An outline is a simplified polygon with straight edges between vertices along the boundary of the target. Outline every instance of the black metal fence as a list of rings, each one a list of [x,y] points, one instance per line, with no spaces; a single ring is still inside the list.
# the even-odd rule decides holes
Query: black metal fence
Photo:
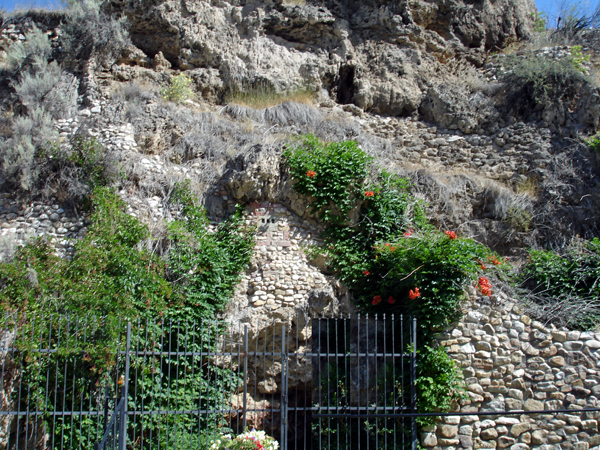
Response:
[[[0,448],[11,449],[191,449],[210,448],[211,440],[220,434],[241,433],[249,427],[264,430],[279,441],[283,449],[391,449],[411,446],[417,448],[414,418],[403,417],[404,413],[415,412],[416,322],[400,317],[309,318],[302,313],[297,316],[235,324],[221,321],[190,322],[185,320],[115,321],[93,318],[48,317],[22,318],[7,316],[0,328],[0,353],[2,357],[0,380]]]

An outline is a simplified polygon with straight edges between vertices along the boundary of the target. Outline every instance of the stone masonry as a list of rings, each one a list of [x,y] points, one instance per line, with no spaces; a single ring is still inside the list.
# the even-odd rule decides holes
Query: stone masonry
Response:
[[[458,409],[471,415],[447,417],[436,426],[427,428],[421,436],[421,446],[438,450],[461,449],[563,450],[570,449],[585,450],[600,446],[598,431],[598,412],[576,413],[578,409],[597,408],[600,394],[600,333],[573,331],[548,327],[524,314],[521,306],[501,293],[489,299],[472,291],[470,301],[464,305],[464,316],[456,326],[440,336],[442,344],[448,346],[449,352],[462,369],[469,399],[462,402]],[[532,411],[572,409],[572,413],[507,415],[506,411]],[[483,412],[497,412],[497,415],[477,415]]]
[[[246,275],[248,303],[254,307],[271,311],[284,306],[294,306],[307,301],[308,293],[315,288],[320,288],[328,284],[324,275],[310,263],[302,247],[318,244],[318,231],[315,225],[311,225],[309,221],[303,221],[280,204],[264,202],[259,204],[255,202],[248,206],[248,222],[257,226],[257,242],[254,269]]]

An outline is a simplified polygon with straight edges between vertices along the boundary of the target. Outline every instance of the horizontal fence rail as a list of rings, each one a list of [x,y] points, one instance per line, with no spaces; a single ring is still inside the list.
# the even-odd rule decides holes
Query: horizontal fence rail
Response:
[[[363,450],[413,447],[417,444],[414,418],[404,414],[416,412],[416,322],[402,317],[384,317],[311,318],[302,312],[294,316],[274,320],[243,323],[209,320],[198,322],[179,320],[112,320],[97,318],[6,316],[0,327],[0,353],[2,357],[0,380],[0,448],[13,449],[176,449],[181,450],[209,448],[213,439],[222,434],[238,434],[252,428],[263,430],[279,441],[283,449],[320,449],[324,447]]]

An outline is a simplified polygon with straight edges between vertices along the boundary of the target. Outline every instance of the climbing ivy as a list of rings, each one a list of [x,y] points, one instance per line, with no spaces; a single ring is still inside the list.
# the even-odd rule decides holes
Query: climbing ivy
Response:
[[[436,345],[434,335],[459,317],[461,300],[465,297],[465,288],[475,280],[483,295],[491,295],[491,285],[483,272],[503,263],[488,248],[469,239],[460,238],[453,230],[438,231],[427,222],[422,202],[413,197],[408,180],[372,166],[371,158],[353,141],[323,144],[310,134],[300,143],[290,146],[284,154],[297,192],[309,197],[313,212],[318,214],[325,226],[323,246],[315,251],[324,255],[331,270],[350,288],[356,305],[362,311],[410,315],[417,318],[419,327],[420,358],[418,387],[420,391],[419,408],[424,412],[448,410],[452,402],[461,399],[463,390],[460,373],[443,348]]]

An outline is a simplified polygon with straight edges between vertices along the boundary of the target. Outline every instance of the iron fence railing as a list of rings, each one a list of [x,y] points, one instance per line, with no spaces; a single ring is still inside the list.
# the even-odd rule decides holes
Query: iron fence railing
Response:
[[[126,442],[124,430],[126,426],[125,411],[126,403],[125,401],[127,396],[123,395],[112,413],[111,419],[106,422],[105,421],[104,434],[101,441],[94,444],[94,450],[118,450],[126,448]],[[108,411],[105,411],[105,420],[108,416]]]
[[[0,449],[159,449],[176,448],[180,450],[209,448],[211,439],[222,433],[240,433],[249,428],[263,429],[279,441],[283,449],[319,449],[324,447],[365,450],[416,447],[415,418],[403,415],[416,411],[415,379],[416,375],[416,322],[402,317],[382,317],[310,318],[300,312],[294,316],[244,323],[208,320],[201,322],[165,319],[128,321],[92,318],[7,316],[0,326]]]

